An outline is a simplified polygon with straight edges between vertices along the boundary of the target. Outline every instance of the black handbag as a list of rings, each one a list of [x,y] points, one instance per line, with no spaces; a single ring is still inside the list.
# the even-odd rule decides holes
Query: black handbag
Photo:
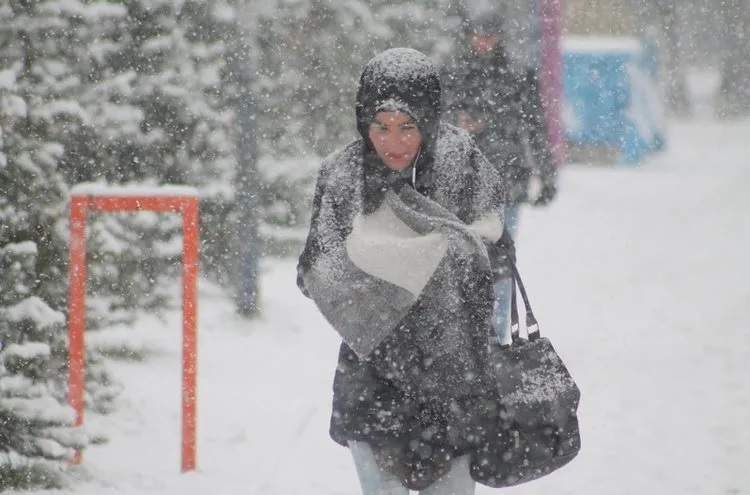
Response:
[[[548,339],[541,336],[527,294],[515,265],[510,263],[512,271],[511,333],[512,343],[508,345],[492,345],[489,358],[490,378],[495,379],[503,408],[500,416],[500,424],[495,437],[472,454],[471,475],[475,481],[490,487],[506,487],[520,484],[545,476],[570,462],[580,451],[580,436],[577,413],[581,393],[563,362]],[[521,293],[526,311],[526,338],[520,337],[516,291]]]

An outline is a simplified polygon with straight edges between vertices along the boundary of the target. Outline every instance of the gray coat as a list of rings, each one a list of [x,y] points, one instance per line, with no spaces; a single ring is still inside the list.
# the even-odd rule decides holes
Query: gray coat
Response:
[[[405,184],[391,188],[378,208],[364,216],[363,144],[359,140],[325,161],[319,173],[310,234],[299,265],[301,287],[311,296],[343,341],[335,376],[331,431],[332,438],[345,446],[348,440],[366,441],[372,445],[379,461],[412,489],[422,489],[449,469],[451,457],[465,453],[488,431],[498,409],[495,389],[486,379],[488,328],[493,302],[491,269],[487,250],[496,239],[483,239],[466,225],[495,217],[495,235],[499,237],[500,219],[498,193],[492,188],[494,172],[466,133],[446,124],[441,131],[431,172],[430,190]],[[366,247],[384,236],[364,220],[381,218],[396,224],[395,218],[417,235],[412,255],[393,258],[389,273],[377,259],[379,254],[391,252],[386,242]]]
[[[334,381],[330,432],[333,439],[345,446],[350,439],[370,443],[380,467],[393,473],[410,489],[421,490],[448,471],[452,457],[472,451],[494,434],[500,407],[496,389],[488,377],[488,334],[493,298],[489,250],[501,236],[503,203],[507,193],[502,177],[489,163],[466,132],[440,122],[440,86],[436,68],[420,53],[402,49],[386,52],[368,63],[361,78],[357,99],[357,125],[362,137],[326,159],[320,167],[314,196],[310,229],[298,266],[298,283],[305,294],[311,297],[342,340]],[[413,115],[423,136],[421,152],[405,174],[389,170],[378,158],[366,133],[372,118],[386,104]]]

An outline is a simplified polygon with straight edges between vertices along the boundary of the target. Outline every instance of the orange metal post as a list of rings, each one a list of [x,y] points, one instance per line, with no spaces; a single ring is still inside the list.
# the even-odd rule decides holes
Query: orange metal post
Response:
[[[199,259],[199,223],[197,195],[96,195],[74,194],[71,201],[70,222],[71,226],[69,281],[69,402],[76,412],[76,426],[83,423],[83,398],[85,371],[85,348],[84,344],[86,275],[86,221],[87,209],[94,211],[145,211],[182,213],[183,221],[183,306],[182,389],[182,449],[181,468],[183,472],[196,469],[196,443],[197,311],[197,279]],[[80,450],[75,454],[74,463],[80,463],[82,458]]]
[[[197,287],[199,223],[197,199],[192,198],[184,200],[183,209],[183,347],[183,378],[182,401],[183,414],[182,433],[182,472],[195,469],[196,433],[196,388],[197,366],[196,358],[197,338],[196,326],[197,314]]]
[[[75,411],[75,425],[79,426],[83,424],[84,405],[83,401],[85,348],[84,347],[85,312],[86,268],[86,217],[87,199],[83,197],[73,197],[71,204],[70,217],[69,288],[69,342],[68,371],[69,391],[68,400],[70,405]],[[81,462],[81,453],[79,449],[75,454],[73,462],[77,464]]]

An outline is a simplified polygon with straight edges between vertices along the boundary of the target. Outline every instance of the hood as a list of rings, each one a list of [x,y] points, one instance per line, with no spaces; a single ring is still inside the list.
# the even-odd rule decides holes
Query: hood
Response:
[[[395,48],[384,51],[367,62],[360,78],[355,105],[357,128],[369,150],[373,149],[368,136],[369,125],[378,111],[400,111],[409,114],[416,122],[423,136],[422,150],[429,153],[433,150],[437,139],[441,109],[441,91],[438,70],[426,55],[416,50],[407,48]]]

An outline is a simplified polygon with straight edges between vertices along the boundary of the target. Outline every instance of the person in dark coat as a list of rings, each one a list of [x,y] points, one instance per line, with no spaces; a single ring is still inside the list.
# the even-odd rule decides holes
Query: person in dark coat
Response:
[[[546,124],[535,70],[518,69],[517,64],[511,64],[503,41],[502,18],[496,10],[478,16],[465,18],[463,35],[465,46],[460,47],[450,63],[445,65],[443,75],[445,108],[448,120],[471,133],[482,152],[508,183],[509,194],[505,209],[505,226],[511,238],[515,240],[520,205],[527,202],[538,206],[548,204],[557,194],[556,168]],[[506,280],[496,282],[496,302],[492,325],[500,342],[507,343],[509,332],[510,283]],[[532,193],[532,177],[538,178],[538,192]]]
[[[361,75],[356,100],[356,124],[361,137],[325,159],[319,170],[313,202],[310,230],[298,264],[298,287],[315,303],[342,340],[334,381],[330,432],[332,439],[351,450],[364,494],[407,494],[409,489],[432,495],[463,495],[475,493],[470,471],[471,452],[496,438],[502,412],[495,386],[487,375],[489,324],[494,300],[492,254],[503,230],[503,202],[508,190],[502,177],[483,156],[467,132],[441,122],[441,88],[438,70],[425,55],[413,49],[395,48],[382,53],[368,61]]]

